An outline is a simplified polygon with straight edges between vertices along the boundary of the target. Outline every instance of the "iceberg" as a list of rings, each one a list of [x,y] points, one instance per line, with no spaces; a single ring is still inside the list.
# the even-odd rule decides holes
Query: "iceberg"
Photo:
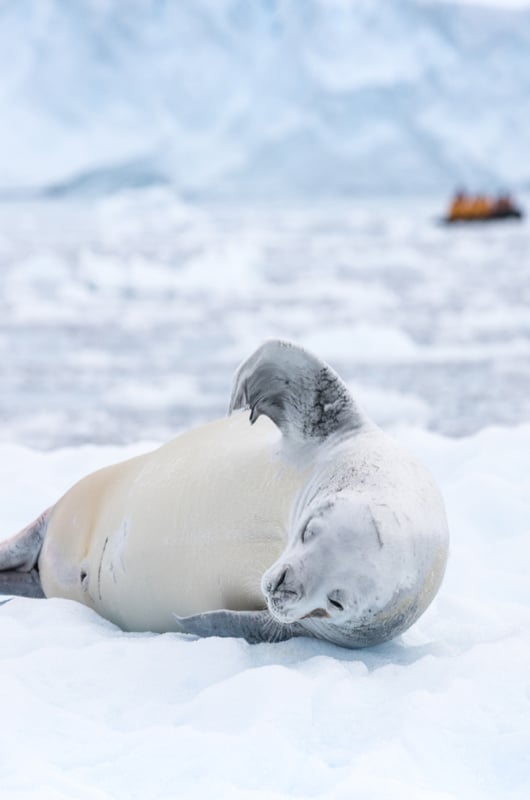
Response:
[[[428,0],[310,0],[304,3],[230,0],[160,3],[155,0],[129,2],[126,13],[120,0],[86,0],[74,3],[24,1],[0,4],[0,189],[4,192],[107,192],[116,187],[169,183],[185,197],[268,197],[451,190],[457,182],[496,188],[502,184],[514,189],[530,186],[528,91],[530,68],[530,9],[527,4],[482,5]]]

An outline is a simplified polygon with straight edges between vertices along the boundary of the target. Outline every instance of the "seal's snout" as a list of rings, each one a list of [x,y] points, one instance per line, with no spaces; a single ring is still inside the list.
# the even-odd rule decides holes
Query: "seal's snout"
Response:
[[[266,579],[264,588],[269,597],[278,599],[287,597],[294,599],[300,596],[302,592],[301,586],[296,580],[294,571],[290,565],[283,565]]]

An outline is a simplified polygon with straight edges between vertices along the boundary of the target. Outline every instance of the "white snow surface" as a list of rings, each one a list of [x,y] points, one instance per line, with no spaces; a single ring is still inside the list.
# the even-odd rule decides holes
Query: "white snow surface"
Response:
[[[530,92],[530,8],[522,2],[439,2],[435,0],[186,0],[167,4],[152,0],[112,0],[19,0],[0,4],[0,189],[46,187],[53,192],[90,190],[167,181],[192,196],[334,195],[368,190],[379,192],[442,188],[449,192],[457,182],[469,182],[474,189],[517,188],[530,185],[528,96]]]
[[[304,638],[279,644],[252,645],[233,639],[196,640],[175,634],[126,634],[85,607],[69,601],[15,599],[0,608],[0,796],[10,800],[135,800],[213,798],[276,800],[299,797],[341,800],[527,800],[530,790],[530,585],[527,578],[530,547],[530,424],[511,428],[490,428],[465,439],[452,440],[415,428],[401,429],[400,439],[427,463],[440,483],[446,499],[452,535],[451,555],[445,582],[433,605],[412,629],[394,642],[356,653]],[[0,529],[5,537],[57,498],[75,479],[101,465],[130,456],[151,446],[73,448],[39,453],[15,444],[0,445]]]

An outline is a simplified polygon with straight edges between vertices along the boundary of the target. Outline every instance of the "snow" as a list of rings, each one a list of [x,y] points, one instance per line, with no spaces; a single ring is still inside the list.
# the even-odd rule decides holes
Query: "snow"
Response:
[[[63,600],[41,601],[17,599],[0,608],[1,674],[0,781],[3,796],[11,798],[125,798],[284,798],[301,797],[454,800],[524,800],[530,790],[530,675],[530,589],[526,573],[530,550],[530,424],[510,428],[488,428],[471,437],[453,440],[416,428],[401,428],[399,438],[427,463],[442,486],[452,530],[452,547],[447,575],[441,593],[420,621],[398,640],[371,650],[352,652],[309,639],[262,646],[229,639],[194,640],[178,635],[126,634],[82,606]],[[149,448],[144,446],[70,448],[41,453],[16,445],[0,445],[0,529],[5,537],[49,504],[79,476],[97,467]]]
[[[155,0],[133,0],[124,15],[120,0],[77,2],[21,0],[0,5],[0,188],[14,192],[43,186],[51,194],[97,192],[116,187],[171,183],[188,196],[216,197],[338,196],[355,192],[396,192],[455,188],[455,184],[468,182],[473,190],[529,186],[527,97],[530,89],[530,8],[528,3],[484,0],[480,3],[427,0],[310,0],[306,3],[228,0],[160,3]]]

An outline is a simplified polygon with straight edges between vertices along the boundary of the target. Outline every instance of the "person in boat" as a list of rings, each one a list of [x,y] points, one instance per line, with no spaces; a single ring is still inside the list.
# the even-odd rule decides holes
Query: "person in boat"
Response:
[[[462,190],[458,190],[452,200],[447,218],[451,221],[461,220],[469,218],[468,216],[471,202],[471,198],[469,198],[466,192]]]
[[[499,195],[494,205],[493,212],[495,216],[506,216],[512,214],[516,211],[516,207],[514,202],[511,196],[507,192]]]
[[[485,195],[479,193],[471,202],[469,212],[470,218],[475,219],[484,219],[491,216],[494,206],[493,200]]]
[[[513,217],[521,218],[523,214],[517,207],[510,195],[506,193],[501,194],[496,198],[490,197],[484,194],[473,196],[459,190],[452,199],[446,219],[449,222],[485,220]]]
[[[452,200],[448,215],[448,221],[465,221],[485,219],[490,217],[494,211],[495,203],[493,199],[483,194],[472,196],[462,191],[458,191]]]

